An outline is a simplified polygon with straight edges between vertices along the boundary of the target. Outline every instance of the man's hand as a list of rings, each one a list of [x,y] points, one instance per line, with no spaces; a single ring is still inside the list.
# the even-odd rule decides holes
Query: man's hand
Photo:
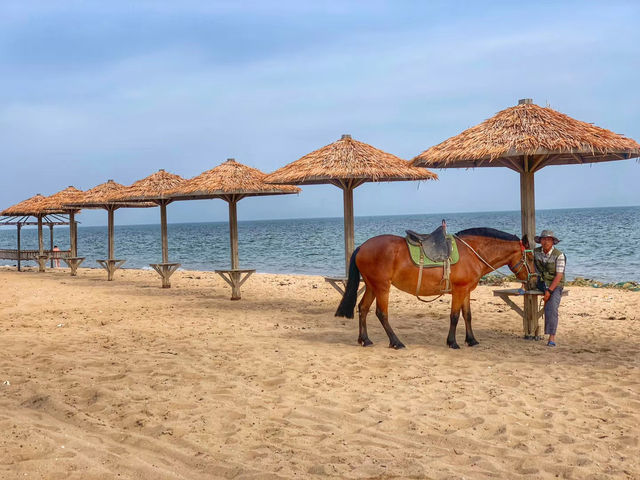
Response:
[[[543,301],[546,303],[549,299],[551,295],[549,290],[546,290],[543,297]]]

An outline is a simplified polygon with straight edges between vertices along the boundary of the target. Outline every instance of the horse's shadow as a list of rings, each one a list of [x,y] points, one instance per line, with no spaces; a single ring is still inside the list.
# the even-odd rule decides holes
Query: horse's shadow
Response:
[[[448,318],[432,318],[423,332],[412,331],[418,326],[397,325],[401,338],[406,341],[407,351],[416,350],[432,350],[466,358],[471,355],[478,360],[500,363],[523,363],[529,363],[532,368],[541,368],[550,361],[550,353],[556,365],[581,365],[586,368],[592,366],[609,368],[613,364],[630,361],[622,352],[638,351],[637,346],[634,342],[622,340],[613,348],[600,342],[595,342],[588,345],[569,339],[560,347],[553,349],[546,346],[546,340],[534,341],[524,340],[520,333],[486,327],[476,328],[476,334],[481,344],[471,347],[461,345],[461,350],[450,349],[446,343],[448,328]],[[315,344],[351,346],[355,349],[388,347],[388,339],[380,324],[371,329],[374,345],[370,347],[362,347],[357,343],[358,327],[357,318],[346,320],[354,323],[350,326],[331,325],[319,332],[309,328],[302,330],[292,330],[282,334],[284,337]],[[416,321],[419,317],[414,317],[411,321]]]

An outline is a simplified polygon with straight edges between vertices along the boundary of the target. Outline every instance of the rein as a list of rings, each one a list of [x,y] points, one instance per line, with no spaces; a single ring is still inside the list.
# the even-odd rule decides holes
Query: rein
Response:
[[[527,274],[527,282],[532,276],[536,276],[536,274],[531,272],[527,261],[526,260],[526,253],[530,251],[533,255],[533,250],[525,249],[521,242],[522,254],[522,259],[513,267],[514,269],[519,268],[513,273],[517,276],[523,266],[526,268]],[[499,271],[485,260],[478,252],[466,242],[456,235],[454,234],[453,236],[460,241],[465,245],[484,263],[492,269],[492,271],[504,277],[508,277],[508,275],[503,273]]]

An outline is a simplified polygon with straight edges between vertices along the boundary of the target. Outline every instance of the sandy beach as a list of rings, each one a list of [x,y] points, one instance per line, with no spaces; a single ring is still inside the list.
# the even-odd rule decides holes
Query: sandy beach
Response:
[[[417,479],[552,478],[593,479],[640,478],[640,292],[571,286],[562,304],[557,348],[521,339],[522,322],[486,285],[473,292],[474,332],[481,345],[464,347],[464,324],[458,326],[459,351],[447,349],[449,296],[427,306],[401,291],[391,290],[390,321],[407,350],[389,350],[386,336],[374,315],[369,316],[369,334],[375,345],[367,349],[357,346],[357,321],[333,317],[340,296],[320,277],[256,274],[244,285],[242,301],[229,302],[230,288],[212,272],[178,271],[172,278],[172,289],[161,289],[159,277],[153,271],[119,270],[114,282],[106,282],[104,270],[80,269],[76,278],[63,269],[42,274],[0,268],[0,479],[166,479],[413,478]]]

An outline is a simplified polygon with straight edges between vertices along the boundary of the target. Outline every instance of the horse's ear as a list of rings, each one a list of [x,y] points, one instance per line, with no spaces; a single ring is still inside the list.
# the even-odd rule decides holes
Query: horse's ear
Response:
[[[527,249],[530,249],[530,245],[529,240],[527,234],[524,234],[521,240],[522,245]]]

